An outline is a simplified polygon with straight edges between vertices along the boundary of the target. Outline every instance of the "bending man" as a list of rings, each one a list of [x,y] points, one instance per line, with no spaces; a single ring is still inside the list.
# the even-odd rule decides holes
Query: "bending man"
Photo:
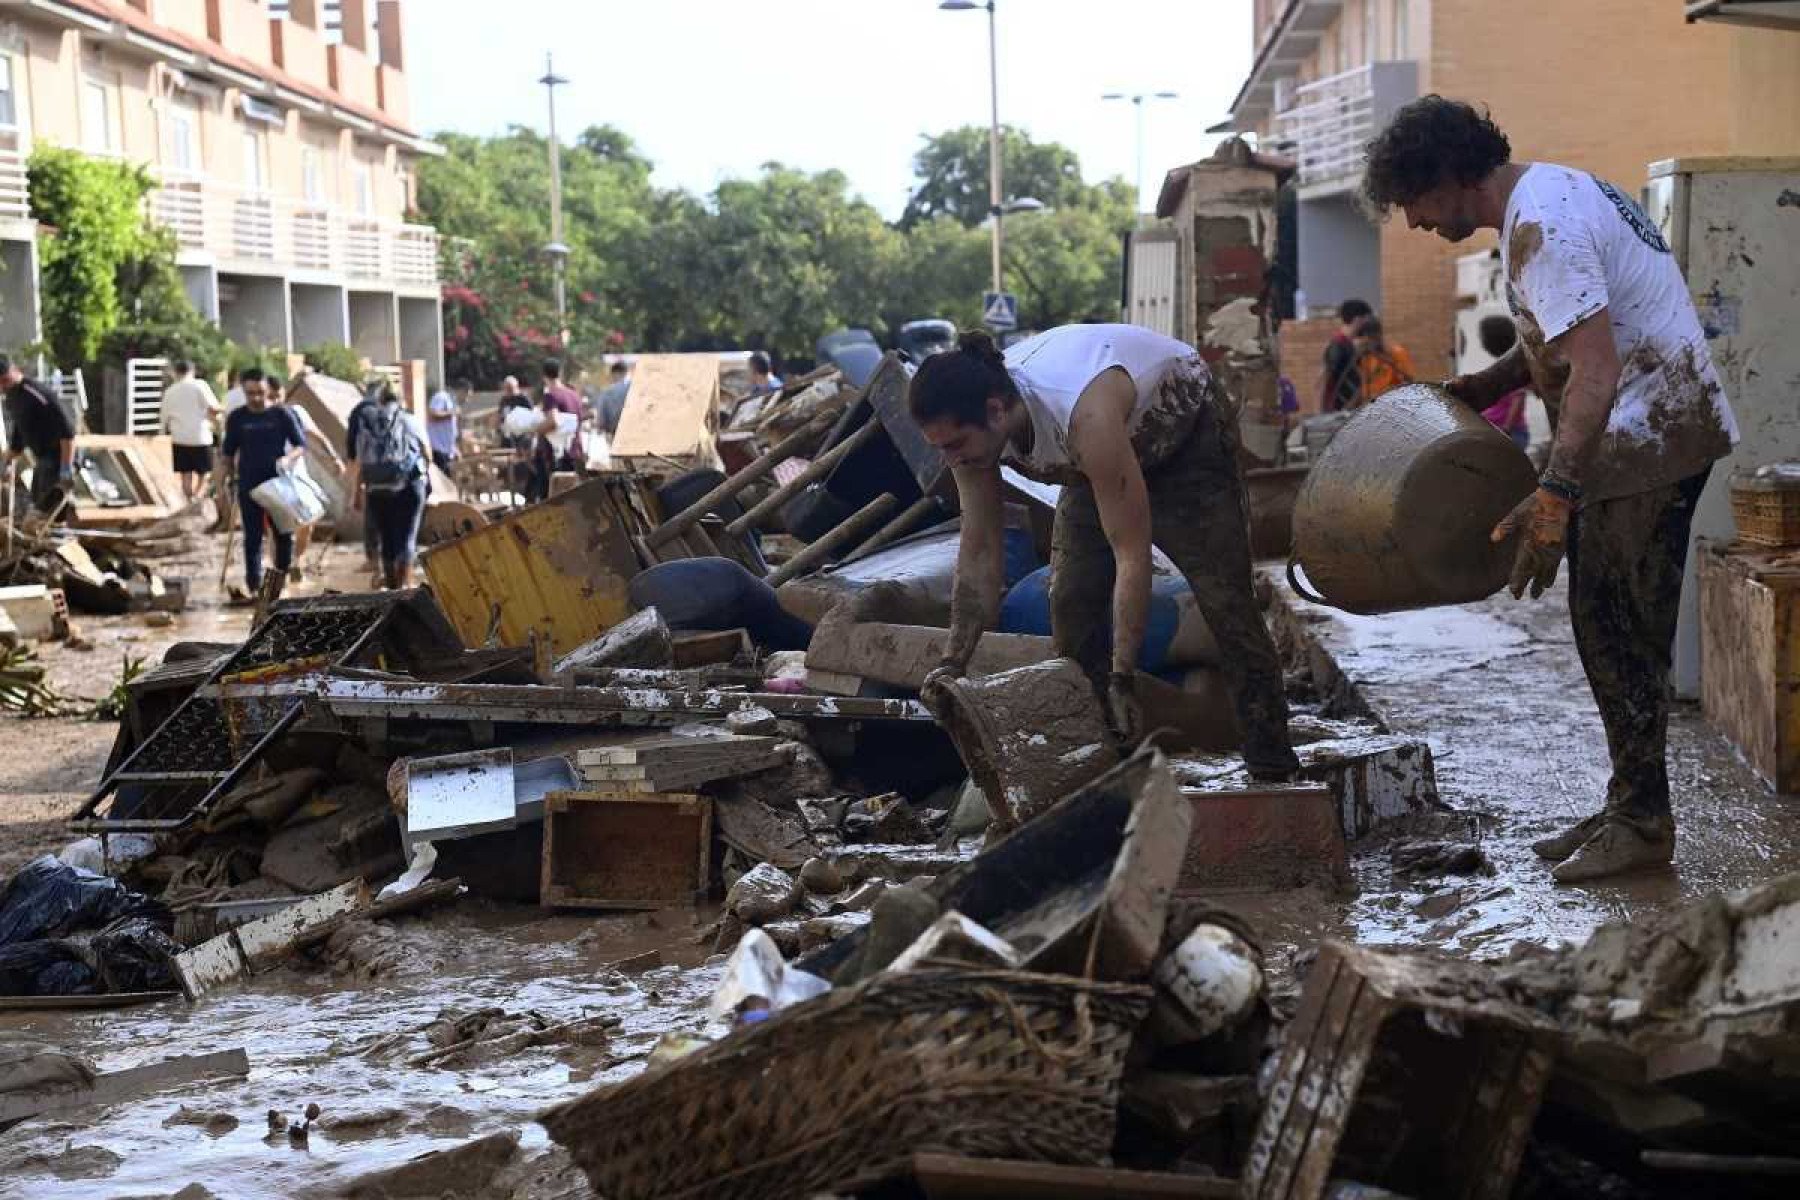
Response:
[[[1258,779],[1287,778],[1298,768],[1286,728],[1288,715],[1281,666],[1254,596],[1245,499],[1237,461],[1237,409],[1191,347],[1134,325],[1083,324],[1053,329],[1012,347],[1003,357],[985,333],[964,333],[957,350],[927,358],[910,384],[909,405],[915,421],[951,464],[961,500],[962,528],[947,658],[932,676],[961,676],[999,605],[1002,580],[1002,461],[1034,478],[1062,485],[1052,550],[1051,615],[1056,652],[1079,662],[1104,696],[1115,731],[1129,743],[1144,733],[1133,683],[1150,603],[1152,544],[1161,547],[1183,573],[1216,640],[1243,734],[1245,763]]]

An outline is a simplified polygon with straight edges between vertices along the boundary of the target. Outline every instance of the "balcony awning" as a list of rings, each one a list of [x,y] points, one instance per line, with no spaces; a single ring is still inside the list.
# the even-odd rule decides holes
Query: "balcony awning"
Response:
[[[240,95],[240,109],[246,119],[277,127],[286,126],[286,111],[279,106],[262,99],[247,95]]]
[[[1317,47],[1326,32],[1341,16],[1344,0],[1288,0],[1287,6],[1274,31],[1260,51],[1250,73],[1231,105],[1233,124],[1240,129],[1247,128],[1273,108],[1275,80],[1294,76],[1306,59]]]
[[[1688,0],[1685,7],[1685,17],[1688,22],[1704,21],[1800,32],[1800,0]]]

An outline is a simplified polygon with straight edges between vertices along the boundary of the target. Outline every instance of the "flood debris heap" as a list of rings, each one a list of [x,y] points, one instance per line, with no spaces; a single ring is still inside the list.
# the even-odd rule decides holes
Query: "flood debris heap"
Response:
[[[1606,927],[1581,949],[1524,953],[1497,967],[1327,941],[1300,980],[1270,958],[1240,899],[1296,888],[1348,889],[1348,841],[1443,820],[1428,747],[1346,715],[1343,696],[1300,705],[1292,724],[1304,770],[1296,783],[1255,783],[1243,771],[1210,637],[1179,589],[1158,589],[1148,726],[1166,730],[1157,747],[1116,746],[1077,667],[1049,652],[1042,547],[1052,493],[1012,480],[1006,608],[965,678],[925,707],[916,693],[943,653],[956,534],[948,475],[903,416],[906,364],[891,355],[861,390],[825,372],[719,422],[715,398],[636,460],[432,546],[421,590],[281,600],[238,645],[185,644],[133,682],[103,780],[72,821],[82,841],[22,868],[0,890],[0,990],[12,1005],[196,1003],[296,957],[338,953],[355,981],[381,973],[380,929],[456,902],[599,911],[693,908],[700,950],[720,979],[705,1022],[661,1040],[640,1073],[542,1113],[542,1126],[601,1197],[1008,1196],[1412,1196],[1791,1194],[1800,989],[1800,877],[1693,904],[1656,923]],[[253,1067],[231,1049],[108,1074],[49,1046],[0,1045],[0,1126]],[[398,1069],[492,1060],[539,1044],[605,1041],[616,1017],[554,1022],[493,1008],[441,1017],[421,1054],[396,1042],[361,1051]],[[517,1134],[497,1134],[369,1176],[361,1195],[478,1194],[519,1151]],[[1410,871],[1480,870],[1479,850],[1416,838],[1394,852]],[[318,1109],[270,1128],[303,1146]],[[671,468],[713,456],[736,470]],[[22,557],[61,553],[40,535]]]

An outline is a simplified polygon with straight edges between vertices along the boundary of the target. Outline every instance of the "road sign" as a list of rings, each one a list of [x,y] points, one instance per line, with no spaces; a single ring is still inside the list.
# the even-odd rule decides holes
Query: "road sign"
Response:
[[[1017,299],[1014,294],[1003,292],[985,292],[983,300],[983,323],[992,329],[1005,331],[1017,328]]]

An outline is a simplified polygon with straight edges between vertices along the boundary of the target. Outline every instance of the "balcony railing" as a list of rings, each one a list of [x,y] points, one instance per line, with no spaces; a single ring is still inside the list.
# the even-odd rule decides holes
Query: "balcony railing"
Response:
[[[1384,62],[1367,64],[1296,88],[1290,106],[1275,115],[1273,131],[1277,143],[1292,143],[1298,163],[1298,184],[1302,189],[1333,190],[1329,185],[1351,186],[1362,171],[1365,146],[1393,111],[1416,95],[1417,66],[1411,62]]]
[[[438,285],[438,235],[432,227],[351,216],[326,205],[259,194],[205,179],[167,175],[150,197],[151,217],[172,231],[182,251],[210,253],[224,265],[240,263],[340,275],[354,282],[433,288]],[[0,218],[6,215],[5,157],[0,154]]]
[[[26,220],[29,216],[29,201],[26,160],[24,155],[13,149],[0,150],[0,220]]]
[[[1278,141],[1295,143],[1298,162],[1298,182],[1302,187],[1355,175],[1361,170],[1363,148],[1374,132],[1374,96],[1371,65],[1366,65],[1296,88],[1292,105],[1275,116],[1274,133]]]

